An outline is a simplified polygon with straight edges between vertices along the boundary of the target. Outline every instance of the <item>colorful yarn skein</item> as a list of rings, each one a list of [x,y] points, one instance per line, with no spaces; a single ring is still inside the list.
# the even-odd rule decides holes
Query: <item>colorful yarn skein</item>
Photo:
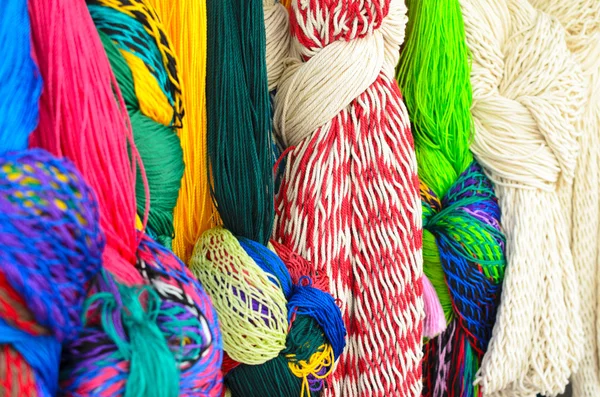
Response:
[[[125,237],[133,235],[132,246],[121,244],[120,250],[113,248],[112,257],[104,257],[105,272],[87,300],[86,325],[81,337],[65,348],[61,387],[66,395],[166,395],[189,395],[218,396],[222,393],[221,356],[221,340],[214,312],[205,293],[182,263],[170,252],[135,230],[136,205],[134,192],[137,152],[128,127],[129,119],[99,36],[84,1],[74,2],[37,0],[32,3],[32,14],[37,16],[34,39],[35,48],[48,50],[40,63],[42,75],[49,78],[48,86],[55,88],[41,96],[46,124],[40,124],[37,140],[67,154],[84,170],[86,179],[93,181],[102,208],[106,209],[113,205],[128,209],[120,214],[105,212],[104,216],[110,219],[107,229],[119,227]],[[64,84],[56,70],[79,78]],[[75,106],[65,98],[72,92],[78,92],[80,101]],[[50,37],[55,37],[62,46],[57,54],[51,45]],[[62,121],[69,121],[73,128],[58,129]],[[108,155],[124,162],[105,164]],[[64,20],[70,22],[55,31],[55,24]],[[76,51],[77,63],[68,62]],[[87,46],[76,46],[85,38]],[[51,142],[57,142],[65,146],[53,147]],[[123,241],[114,237],[113,244]]]
[[[410,0],[407,39],[400,58],[398,78],[412,122],[421,187],[424,227],[424,270],[438,292],[449,326],[443,334],[425,344],[423,396],[447,396],[474,397],[482,395],[479,386],[473,384],[482,359],[492,334],[506,264],[504,253],[505,239],[500,227],[500,209],[491,183],[469,150],[473,129],[473,123],[470,112],[472,101],[469,58],[459,0],[432,2],[425,0]]]
[[[0,77],[4,83],[0,86],[0,347],[0,390],[3,396],[44,396],[55,395],[58,387],[57,376],[62,345],[76,338],[82,324],[80,317],[87,282],[100,270],[104,240],[99,228],[99,215],[93,194],[70,162],[56,159],[43,150],[26,150],[28,138],[38,121],[38,100],[41,92],[42,80],[31,56],[30,22],[25,1],[8,0],[0,5],[0,41],[6,57],[0,64]]]
[[[332,386],[322,395],[365,396],[413,396],[421,393],[421,350],[423,318],[421,244],[421,209],[419,204],[417,169],[408,119],[394,75],[406,21],[406,9],[402,0],[332,1],[319,0],[309,2],[294,0],[291,4],[292,51],[276,93],[274,123],[276,131],[288,149],[286,169],[276,199],[276,217],[274,238],[307,259],[330,280],[328,290],[341,304],[348,335],[348,346],[333,375]]]
[[[94,292],[88,300],[88,322],[84,331],[74,343],[69,345],[61,376],[62,393],[71,396],[99,395],[104,396],[209,396],[220,397],[222,392],[221,372],[222,346],[215,313],[202,287],[183,263],[169,251],[147,237],[143,237],[138,250],[138,261],[136,267],[148,284],[132,288],[117,284],[107,272],[98,280]]]
[[[57,156],[70,158],[97,195],[100,212],[101,227],[106,236],[107,243],[103,256],[103,267],[116,277],[119,282],[129,285],[143,284],[143,279],[135,268],[137,247],[139,242],[136,227],[135,176],[137,167],[142,165],[134,142],[126,109],[99,37],[84,0],[31,0],[28,5],[32,22],[33,45],[44,83],[40,104],[40,122],[31,139],[31,144],[45,149]]]
[[[103,43],[129,113],[135,142],[141,157],[148,182],[150,205],[148,216],[148,233],[156,237],[159,242],[170,249],[174,231],[173,222],[173,212],[176,205],[184,169],[181,146],[174,127],[181,126],[183,114],[181,92],[176,61],[167,36],[153,9],[142,0],[126,1],[88,0],[88,9],[102,37],[109,37]],[[138,215],[144,218],[146,201],[144,181],[139,172],[136,178],[136,198]]]
[[[158,14],[173,45],[173,49],[179,60],[179,73],[185,111],[185,121],[179,131],[185,168],[174,216],[175,237],[173,247],[175,254],[188,264],[196,242],[204,231],[220,223],[210,192],[207,154],[206,109],[206,89],[207,29],[206,0],[148,0]]]
[[[265,51],[266,47],[265,18],[262,1],[254,0],[249,3],[241,0],[218,1],[208,1],[209,40],[207,73],[213,78],[207,81],[208,154],[213,175],[212,193],[224,226],[207,230],[196,244],[190,265],[209,293],[218,312],[227,356],[225,382],[232,396],[291,396],[313,395],[324,388],[322,380],[330,374],[345,345],[345,331],[340,311],[330,295],[311,286],[311,281],[305,277],[293,286],[289,271],[279,257],[267,247],[273,221],[273,184],[269,93]]]

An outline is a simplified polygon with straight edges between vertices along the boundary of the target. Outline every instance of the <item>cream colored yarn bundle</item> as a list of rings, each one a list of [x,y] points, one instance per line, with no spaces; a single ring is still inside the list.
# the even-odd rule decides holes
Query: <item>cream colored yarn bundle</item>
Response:
[[[559,190],[572,184],[579,152],[578,127],[584,103],[584,84],[580,68],[566,46],[564,30],[560,23],[523,0],[461,0],[468,44],[472,52],[473,113],[476,130],[472,150],[495,184],[501,207],[507,242],[507,270],[499,312],[491,341],[477,380],[486,395],[530,396],[539,392],[550,396],[562,392],[581,358],[583,346],[578,288],[570,246],[569,217],[561,206]]]
[[[599,297],[598,290],[599,285],[595,276],[598,272],[598,239],[599,213],[600,117],[600,0],[588,0],[565,1],[557,0],[532,0],[532,4],[539,9],[557,18],[566,30],[567,45],[581,66],[586,82],[586,103],[582,120],[578,127],[581,131],[580,142],[581,150],[575,174],[572,199],[571,245],[580,294],[584,336],[584,355],[578,370],[571,379],[574,397],[593,397],[600,396],[600,369],[598,351],[597,301]]]
[[[268,77],[268,85],[269,91],[273,91],[277,86],[284,70],[284,61],[287,57],[289,52],[290,39],[289,24],[289,16],[287,11],[283,5],[276,0],[263,0],[263,5],[266,35],[266,58]]]

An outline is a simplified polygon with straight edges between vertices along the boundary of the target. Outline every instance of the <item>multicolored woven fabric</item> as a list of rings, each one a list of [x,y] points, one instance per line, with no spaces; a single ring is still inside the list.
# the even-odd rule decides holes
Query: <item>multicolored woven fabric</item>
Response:
[[[435,236],[457,320],[467,332],[468,338],[480,357],[486,350],[494,323],[501,284],[504,274],[504,236],[499,225],[500,211],[491,183],[484,173],[480,165],[474,161],[460,176],[441,200],[421,182],[421,194],[423,206],[424,227]]]
[[[17,293],[26,298],[27,306],[34,316],[38,324],[46,328],[60,341],[67,341],[75,338],[81,326],[80,314],[87,281],[100,270],[104,238],[99,228],[99,215],[94,195],[72,164],[65,160],[59,160],[42,150],[32,150],[24,152],[8,154],[0,160],[0,262],[2,266],[0,270]]]

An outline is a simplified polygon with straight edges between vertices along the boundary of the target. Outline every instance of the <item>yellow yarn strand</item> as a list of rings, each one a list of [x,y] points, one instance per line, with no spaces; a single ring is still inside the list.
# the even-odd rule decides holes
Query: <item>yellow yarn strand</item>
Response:
[[[333,371],[333,366],[335,359],[333,350],[331,345],[325,344],[319,347],[318,351],[313,354],[308,361],[301,360],[299,361],[294,361],[295,354],[286,355],[286,358],[289,360],[288,365],[292,373],[297,377],[302,379],[302,386],[301,397],[310,396],[310,386],[308,380],[308,376],[311,375],[317,379],[326,379]],[[319,373],[323,367],[328,368],[326,374],[319,375]]]
[[[179,197],[174,213],[175,238],[173,242],[173,250],[185,263],[189,262],[196,241],[204,231],[218,224],[218,219],[210,193],[207,167],[206,138],[205,80],[206,76],[207,25],[205,0],[150,0],[159,16],[170,38],[179,61],[179,67],[185,113],[183,127],[179,130],[184,162],[186,167],[183,178]]]
[[[138,99],[141,112],[153,120],[166,126],[170,125],[173,118],[173,109],[157,81],[145,65],[143,60],[131,53],[125,50],[120,50],[132,73],[133,78],[135,82],[135,92]]]

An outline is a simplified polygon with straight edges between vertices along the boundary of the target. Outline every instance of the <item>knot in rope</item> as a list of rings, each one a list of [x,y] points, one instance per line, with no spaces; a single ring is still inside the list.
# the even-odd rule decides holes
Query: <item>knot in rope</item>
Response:
[[[198,395],[212,396],[221,391],[221,341],[215,314],[203,289],[181,262],[168,251],[145,236],[140,243],[136,268],[148,285],[130,287],[118,284],[107,272],[97,279],[92,294],[88,299],[86,312],[87,325],[79,339],[67,347],[65,355],[67,364],[62,375],[62,390],[81,393],[96,391],[102,388],[116,390],[129,396]]]
[[[274,119],[276,130],[286,146],[296,146],[338,114],[375,82],[381,72],[392,78],[399,48],[404,39],[404,28],[406,21],[404,1],[371,1],[359,6],[350,7],[346,3],[347,10],[340,10],[336,4],[329,5],[312,3],[293,2],[291,22],[294,27],[291,48],[291,55],[286,62],[286,68],[281,78],[277,95]]]
[[[494,183],[554,191],[559,179],[572,180],[579,150],[575,125],[582,112],[585,92],[580,68],[566,47],[564,30],[558,21],[543,13],[538,13],[528,2],[502,1],[489,10],[484,5],[468,1],[463,7],[465,18],[470,24],[467,35],[474,61],[473,74],[473,105],[472,112],[477,130],[472,148],[482,165],[492,172]],[[490,30],[498,33],[489,34]]]

